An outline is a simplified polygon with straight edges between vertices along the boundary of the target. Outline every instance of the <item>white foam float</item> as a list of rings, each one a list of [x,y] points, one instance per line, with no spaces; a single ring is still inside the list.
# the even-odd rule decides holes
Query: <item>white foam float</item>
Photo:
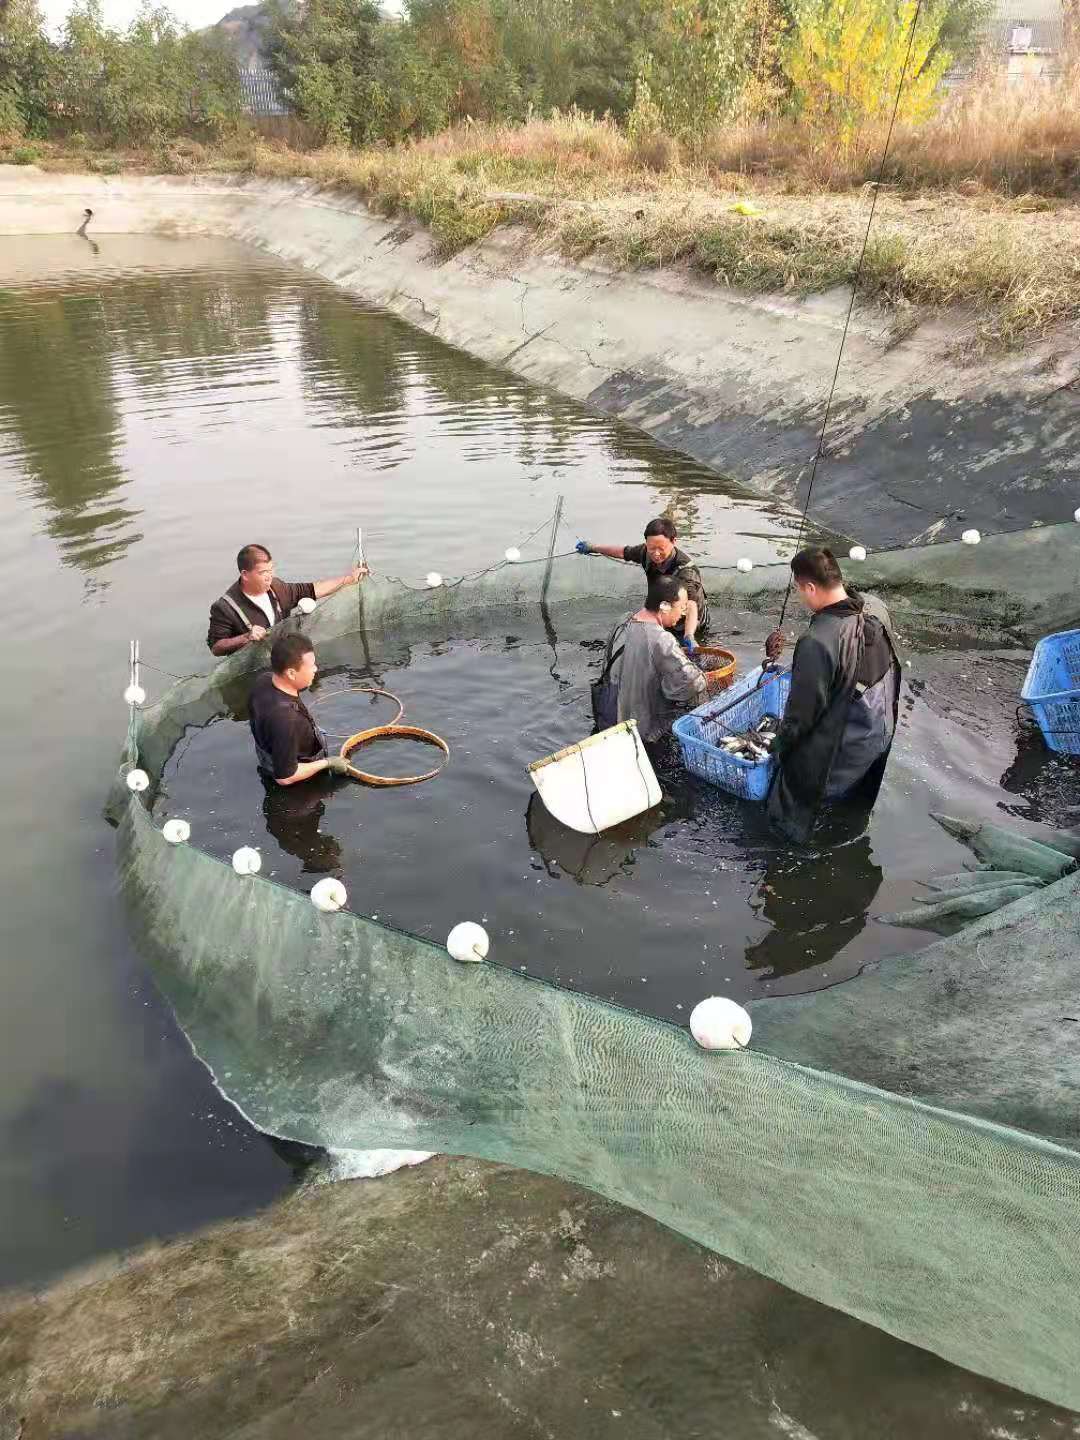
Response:
[[[865,561],[867,557],[867,553],[866,548],[860,545],[853,545],[849,550],[849,558],[854,561]]]
[[[260,852],[256,848],[245,846],[237,849],[233,854],[231,862],[234,870],[238,875],[247,876],[256,874],[260,871],[262,863]]]
[[[440,573],[432,571],[427,574],[425,582],[428,588],[437,588],[441,587],[443,583],[443,579]]]
[[[740,557],[736,563],[736,568],[739,573],[750,573],[753,568],[753,561],[746,557]]]
[[[474,922],[460,922],[452,928],[446,942],[447,951],[453,959],[462,962],[479,962],[486,958],[489,950],[489,936],[482,926]]]
[[[752,1031],[752,1022],[749,1013],[740,1005],[726,997],[712,996],[701,1001],[694,1008],[690,1017],[690,1028],[692,1036],[701,1047],[708,1050],[733,1050],[745,1048],[749,1043]]]
[[[964,544],[971,545],[978,545],[981,540],[980,532],[976,529],[969,529],[962,532],[961,539]]]
[[[162,833],[165,840],[171,844],[182,844],[190,838],[191,830],[190,824],[185,819],[174,818],[166,821],[162,828]]]
[[[1073,518],[1075,522],[1080,523],[1080,508],[1078,508],[1074,511]]]
[[[638,733],[636,720],[630,719],[564,748],[528,766],[528,772],[546,808],[560,822],[579,833],[598,834],[657,805],[663,797],[660,786]]]
[[[129,705],[135,705],[140,706],[146,701],[146,691],[141,685],[134,683],[130,683],[123,693],[124,702]]]
[[[511,546],[505,552],[505,558],[508,563],[518,563],[521,559],[521,551],[516,547]]]
[[[297,608],[303,615],[310,615],[317,609],[317,602],[314,598],[308,597],[302,597],[297,603]]]
[[[347,902],[347,891],[341,880],[328,876],[318,881],[312,888],[310,895],[311,900],[317,909],[329,913],[335,912],[343,908]]]
[[[127,787],[134,793],[140,793],[146,791],[150,784],[150,778],[144,770],[135,768],[128,773],[126,779]]]

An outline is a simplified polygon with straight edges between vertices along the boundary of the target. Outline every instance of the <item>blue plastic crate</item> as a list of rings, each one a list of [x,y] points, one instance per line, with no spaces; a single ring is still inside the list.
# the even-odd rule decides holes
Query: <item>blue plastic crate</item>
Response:
[[[1058,753],[1080,754],[1080,630],[1071,630],[1046,636],[1036,645],[1020,696],[1033,712],[1048,747]]]
[[[758,667],[719,695],[674,722],[673,731],[678,741],[686,769],[700,778],[738,797],[759,801],[766,799],[776,765],[772,759],[751,762],[728,754],[718,746],[724,736],[747,731],[767,713],[782,715],[790,690],[790,670],[759,686],[763,671]],[[745,697],[740,704],[732,704],[741,697]]]

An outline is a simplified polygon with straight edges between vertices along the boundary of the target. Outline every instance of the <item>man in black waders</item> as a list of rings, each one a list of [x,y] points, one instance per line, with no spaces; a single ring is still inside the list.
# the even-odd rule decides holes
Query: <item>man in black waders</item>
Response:
[[[801,844],[807,840],[820,806],[849,798],[872,807],[881,784],[896,727],[901,671],[888,611],[881,601],[846,588],[839,566],[830,550],[811,548],[800,551],[791,561],[792,578],[800,600],[813,614],[808,631],[797,641],[793,655],[790,694],[772,752],[780,761],[766,804],[771,823],[788,838]],[[781,631],[773,631],[765,645],[769,660],[776,660],[785,642]]]
[[[699,570],[691,558],[677,546],[677,529],[669,518],[661,517],[648,522],[644,530],[644,544],[631,546],[594,545],[584,540],[578,540],[575,548],[579,554],[597,554],[643,566],[647,584],[656,577],[676,578],[687,591],[686,613],[672,632],[687,653],[693,654],[698,642],[706,638],[709,626],[708,602]]]
[[[275,578],[271,553],[258,543],[243,546],[237,556],[239,579],[211,606],[207,640],[207,644],[214,656],[223,656],[262,640],[270,627],[289,616],[300,601],[321,599],[348,585],[354,585],[367,575],[367,567],[360,564],[342,576],[310,582],[292,583]]]
[[[285,787],[300,783],[322,773],[348,774],[348,765],[344,756],[327,756],[325,739],[299,695],[312,684],[317,671],[314,649],[309,638],[296,632],[278,636],[271,649],[271,670],[256,677],[249,700],[249,720],[261,776],[270,783]]]

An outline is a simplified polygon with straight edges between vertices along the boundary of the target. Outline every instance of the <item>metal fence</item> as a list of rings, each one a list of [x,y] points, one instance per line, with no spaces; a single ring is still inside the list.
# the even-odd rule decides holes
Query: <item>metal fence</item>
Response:
[[[285,93],[281,89],[273,72],[265,68],[239,70],[239,77],[242,95],[242,108],[244,113],[257,117],[289,115],[290,110]]]

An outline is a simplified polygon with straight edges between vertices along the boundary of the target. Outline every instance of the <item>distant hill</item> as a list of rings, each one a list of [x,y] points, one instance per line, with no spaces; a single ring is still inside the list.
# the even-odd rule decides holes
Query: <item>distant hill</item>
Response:
[[[259,68],[266,64],[266,51],[270,28],[269,7],[265,4],[250,4],[237,7],[230,11],[207,32],[222,35],[235,54],[239,67],[246,69]],[[290,0],[286,0],[282,7],[287,11],[295,7]]]

